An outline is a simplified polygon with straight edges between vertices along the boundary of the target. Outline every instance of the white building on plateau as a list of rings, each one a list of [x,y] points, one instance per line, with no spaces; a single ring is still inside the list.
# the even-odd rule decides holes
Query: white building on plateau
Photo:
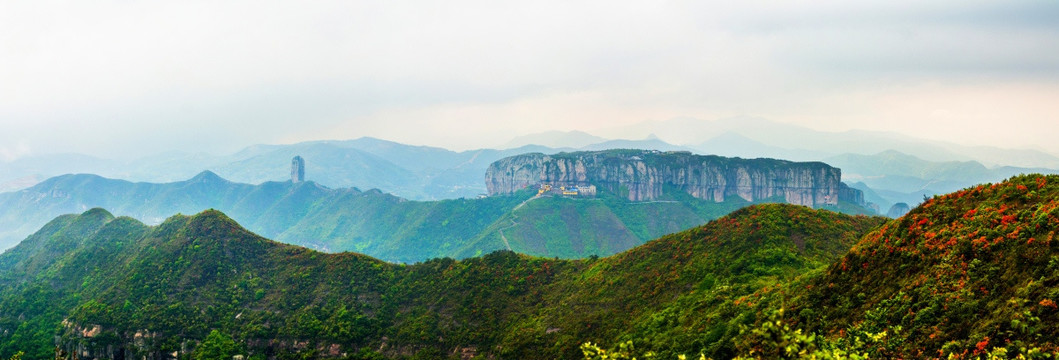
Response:
[[[583,186],[573,185],[568,186],[564,185],[555,185],[543,183],[539,184],[538,195],[543,195],[547,194],[556,195],[582,197],[595,197],[597,194],[596,187],[592,185]]]
[[[305,162],[303,158],[299,156],[295,156],[292,160],[291,169],[291,180],[293,183],[297,183],[305,181]]]

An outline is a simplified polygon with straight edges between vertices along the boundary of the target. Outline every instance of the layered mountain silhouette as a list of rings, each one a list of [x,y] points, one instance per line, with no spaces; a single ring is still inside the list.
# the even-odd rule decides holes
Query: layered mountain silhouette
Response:
[[[287,179],[289,159],[297,154],[306,158],[308,179],[332,188],[357,187],[365,189],[375,188],[407,199],[420,200],[471,198],[486,192],[481,178],[489,164],[504,157],[533,152],[552,154],[564,151],[586,150],[591,151],[621,148],[668,151],[691,151],[700,154],[747,158],[770,158],[800,161],[824,161],[839,168],[891,168],[876,166],[877,162],[895,160],[890,154],[895,151],[947,169],[952,162],[977,162],[995,176],[980,177],[977,173],[948,173],[957,177],[938,179],[927,176],[914,176],[906,181],[887,179],[884,183],[888,203],[903,202],[918,203],[922,196],[942,193],[986,181],[998,181],[1015,174],[1032,172],[1053,173],[1059,168],[1059,157],[1040,151],[974,147],[931,141],[890,133],[862,131],[828,132],[775,122],[760,118],[738,117],[716,120],[678,119],[599,130],[611,137],[601,137],[578,131],[555,131],[521,136],[507,143],[503,149],[482,149],[457,152],[435,147],[409,145],[367,137],[351,140],[314,141],[285,145],[253,145],[232,154],[219,155],[172,152],[126,161],[102,159],[81,154],[56,154],[32,156],[9,162],[0,162],[0,192],[22,189],[53,176],[75,173],[91,173],[106,177],[133,181],[170,182],[187,179],[204,170],[210,170],[232,181],[254,184]],[[908,174],[884,173],[889,177],[902,177]],[[878,184],[865,180],[872,188]]]

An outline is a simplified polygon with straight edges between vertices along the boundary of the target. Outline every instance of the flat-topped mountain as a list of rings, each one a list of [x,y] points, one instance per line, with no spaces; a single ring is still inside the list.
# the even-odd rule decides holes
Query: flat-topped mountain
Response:
[[[841,170],[819,162],[795,162],[771,159],[746,159],[694,154],[687,152],[668,152],[637,150],[609,150],[605,151],[563,153],[552,155],[537,153],[519,155],[501,159],[491,164],[485,175],[486,184],[490,194],[508,194],[524,188],[545,185],[553,187],[599,186],[633,201],[653,201],[668,191],[683,191],[698,199],[720,202],[737,197],[749,202],[775,198],[788,203],[813,207],[837,205],[841,201],[863,204],[863,194],[841,183]]]

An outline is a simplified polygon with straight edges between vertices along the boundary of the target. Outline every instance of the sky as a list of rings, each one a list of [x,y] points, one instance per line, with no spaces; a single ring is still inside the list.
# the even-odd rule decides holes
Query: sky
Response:
[[[497,146],[519,135],[554,130],[601,132],[643,122],[692,117],[704,121],[749,115],[826,131],[862,130],[885,131],[962,144],[1059,151],[1059,1],[521,1],[90,1],[0,1],[0,161],[53,152],[77,152],[114,157],[173,151],[228,153],[248,145],[371,136],[402,142],[464,149]],[[640,139],[648,134],[616,134]]]

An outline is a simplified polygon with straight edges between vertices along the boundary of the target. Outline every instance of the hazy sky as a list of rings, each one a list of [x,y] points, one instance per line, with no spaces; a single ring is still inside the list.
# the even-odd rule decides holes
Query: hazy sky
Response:
[[[73,151],[109,156],[173,150],[225,152],[250,144],[374,136],[403,142],[461,148],[496,146],[519,134],[553,130],[596,130],[645,121],[687,117],[709,120],[743,114],[825,130],[884,130],[961,143],[1037,148],[1059,152],[1059,1],[641,1],[68,1],[0,1],[0,160],[38,153]]]

